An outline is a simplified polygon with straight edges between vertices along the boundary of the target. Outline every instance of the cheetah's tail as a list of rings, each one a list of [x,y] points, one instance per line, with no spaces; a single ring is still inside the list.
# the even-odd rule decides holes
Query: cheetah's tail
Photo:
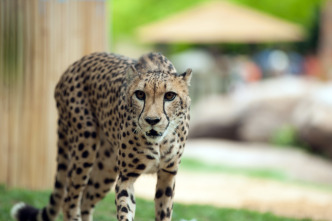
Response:
[[[16,204],[12,207],[11,212],[11,216],[12,216],[14,220],[21,221],[51,221],[55,220],[60,210],[61,205],[63,200],[64,194],[65,185],[60,184],[57,180],[56,183],[55,187],[56,187],[50,197],[49,202],[47,206],[41,209],[38,209],[26,204],[22,202]]]
[[[47,210],[46,207],[42,209],[41,210],[33,207],[22,202],[15,204],[12,208],[10,213],[14,220],[21,221],[48,221],[53,220],[49,217],[48,216],[46,210]]]
[[[11,210],[11,215],[13,218],[14,219],[18,221],[25,221],[29,220],[34,221],[43,221],[50,220],[47,216],[46,212],[46,208],[45,208],[41,210],[37,209],[22,202],[21,202],[14,205]]]

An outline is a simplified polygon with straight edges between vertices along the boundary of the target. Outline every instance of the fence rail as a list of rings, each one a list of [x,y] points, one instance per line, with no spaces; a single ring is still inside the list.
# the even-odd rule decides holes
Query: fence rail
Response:
[[[12,187],[21,187],[33,189],[43,189],[52,187],[54,179],[56,154],[56,126],[57,116],[53,94],[55,85],[62,73],[69,64],[86,54],[96,51],[105,51],[107,47],[105,2],[98,0],[91,1],[25,0],[0,0],[0,154],[0,182]]]

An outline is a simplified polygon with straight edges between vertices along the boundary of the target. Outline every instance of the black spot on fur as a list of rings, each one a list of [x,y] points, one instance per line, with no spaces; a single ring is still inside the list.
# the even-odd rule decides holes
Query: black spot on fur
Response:
[[[101,170],[105,167],[104,166],[102,162],[98,162],[98,166],[99,170]]]
[[[51,195],[49,201],[51,205],[55,205],[56,202],[55,201],[53,195]]]
[[[159,188],[156,192],[155,198],[157,199],[161,197],[162,197],[163,193],[164,192],[160,189]]]
[[[161,211],[160,216],[160,220],[163,220],[165,217],[165,212],[163,211]]]
[[[134,194],[133,196],[131,193],[130,198],[133,204],[136,204],[136,202],[134,198]]]
[[[49,212],[51,216],[57,215],[56,214],[56,213],[53,209],[49,209]]]
[[[63,187],[62,183],[60,183],[57,179],[55,183],[55,188],[62,188]]]
[[[77,168],[76,170],[76,174],[78,174],[78,175],[82,173],[82,169],[81,168]]]
[[[89,168],[94,164],[90,163],[84,163],[83,166],[85,168]]]
[[[46,208],[43,208],[42,213],[42,217],[43,221],[50,221],[50,220],[47,213]]]
[[[140,164],[135,168],[139,170],[143,170],[147,167],[143,164]]]
[[[121,211],[127,213],[128,213],[128,209],[126,207],[122,207]]]
[[[57,170],[59,171],[63,170],[66,171],[67,169],[67,165],[62,163],[58,164],[58,166]]]
[[[171,197],[173,193],[172,189],[169,187],[167,187],[165,193],[166,196]]]
[[[89,131],[85,131],[84,133],[84,137],[87,138],[91,137],[90,136],[90,132]]]
[[[105,180],[104,178],[104,183],[107,184],[114,182],[116,181],[114,179],[110,179],[106,178]]]
[[[83,215],[89,215],[89,211],[83,211],[82,210],[81,215],[85,216]]]
[[[150,155],[147,155],[146,158],[150,160],[154,159],[156,158]]]
[[[128,192],[126,190],[122,190],[117,196],[117,200],[118,199],[124,196],[124,197],[128,197]]]
[[[140,174],[132,172],[130,173],[128,173],[127,176],[130,177],[136,177],[140,176]]]
[[[89,156],[89,152],[88,151],[84,151],[82,154],[83,159],[84,158],[87,158]]]
[[[78,147],[78,148],[80,151],[84,149],[84,144],[82,143],[80,143]]]

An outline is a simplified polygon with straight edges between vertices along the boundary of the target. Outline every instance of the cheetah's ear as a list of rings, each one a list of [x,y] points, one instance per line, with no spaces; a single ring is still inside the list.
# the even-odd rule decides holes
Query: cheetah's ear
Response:
[[[179,75],[183,78],[183,81],[184,79],[189,87],[190,85],[190,83],[192,74],[192,70],[193,69],[189,68],[182,74]]]
[[[140,75],[138,71],[136,69],[134,65],[131,65],[131,66],[127,68],[126,75],[128,80],[131,81],[135,76],[139,76]]]

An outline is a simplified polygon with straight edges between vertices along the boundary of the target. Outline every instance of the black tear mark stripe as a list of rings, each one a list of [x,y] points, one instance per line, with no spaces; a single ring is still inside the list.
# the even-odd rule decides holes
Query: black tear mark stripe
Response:
[[[138,123],[139,125],[139,120],[145,108],[145,99],[144,102],[142,110],[139,115],[138,119]]]
[[[157,88],[156,81],[154,84],[154,88],[153,99],[153,103],[155,103],[156,90]]]
[[[167,129],[170,123],[169,117],[168,116],[165,110],[165,99],[163,102],[163,111],[165,115],[168,122],[166,128]]]

